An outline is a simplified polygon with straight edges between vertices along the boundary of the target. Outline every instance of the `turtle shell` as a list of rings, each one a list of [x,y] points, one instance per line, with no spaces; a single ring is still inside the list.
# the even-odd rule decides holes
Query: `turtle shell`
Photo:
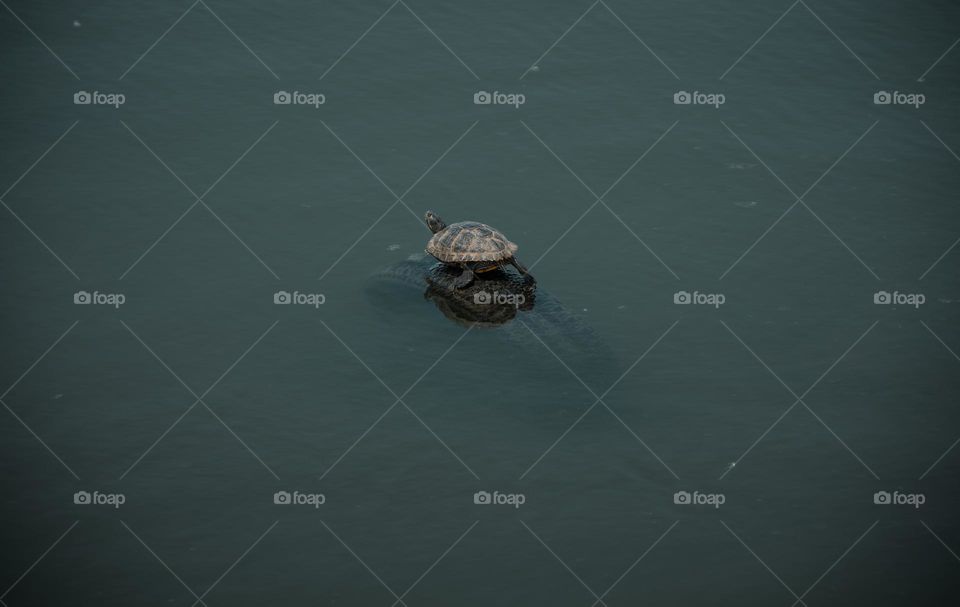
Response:
[[[459,222],[448,226],[434,235],[427,244],[426,251],[438,259],[445,262],[502,261],[513,257],[519,247],[510,241],[500,232],[486,224],[475,222]]]

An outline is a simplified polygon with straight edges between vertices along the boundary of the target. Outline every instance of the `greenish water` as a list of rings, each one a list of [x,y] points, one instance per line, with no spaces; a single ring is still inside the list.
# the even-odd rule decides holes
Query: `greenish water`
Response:
[[[959,384],[958,271],[960,148],[956,41],[959,8],[950,2],[736,3],[362,3],[85,3],[8,1],[0,12],[3,149],[0,172],[2,366],[0,598],[6,605],[262,604],[407,605],[782,604],[832,605],[943,604],[957,593]],[[429,207],[449,221],[478,220],[504,230],[538,280],[538,302],[504,326],[467,328],[423,296],[426,284],[388,281],[389,269],[422,250],[429,235],[420,218]],[[73,103],[78,91],[125,95],[121,107]],[[521,106],[474,104],[478,90],[525,96]],[[277,291],[324,295],[323,305],[274,305]],[[325,95],[323,105],[274,104],[277,91]],[[878,91],[924,95],[922,106],[873,103]],[[124,296],[121,306],[73,304],[77,291]],[[121,507],[73,503],[79,491],[124,496]],[[673,103],[679,91],[724,95],[720,106]],[[277,491],[324,496],[323,505],[273,503]],[[880,291],[924,297],[920,306],[874,304]],[[522,496],[523,505],[473,503],[478,491]],[[722,296],[722,306],[674,304],[676,293]],[[919,495],[923,505],[873,503],[884,490],[896,499]],[[721,505],[674,503],[680,491]]]

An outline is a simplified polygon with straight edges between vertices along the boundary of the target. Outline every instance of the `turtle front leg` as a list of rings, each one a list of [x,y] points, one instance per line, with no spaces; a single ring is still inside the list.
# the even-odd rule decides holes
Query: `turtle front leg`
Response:
[[[526,278],[531,281],[535,281],[534,277],[530,274],[526,268],[514,257],[510,259],[510,263]]]
[[[461,264],[462,272],[454,281],[455,288],[460,289],[466,288],[472,284],[476,277],[472,269],[466,264]]]

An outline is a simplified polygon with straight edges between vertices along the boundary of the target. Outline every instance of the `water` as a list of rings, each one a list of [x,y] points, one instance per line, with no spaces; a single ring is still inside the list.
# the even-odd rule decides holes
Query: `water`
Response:
[[[957,288],[958,186],[957,53],[950,53],[959,11],[950,3],[872,3],[798,4],[737,63],[788,6],[764,3],[618,3],[597,4],[547,55],[531,66],[590,5],[586,3],[488,3],[471,7],[428,2],[398,4],[341,60],[337,60],[390,5],[229,2],[198,4],[152,48],[190,5],[10,1],[9,7],[71,68],[77,79],[7,10],[1,16],[4,132],[2,239],[3,399],[2,598],[6,604],[266,604],[551,604],[788,604],[931,604],[957,593],[957,451]],[[549,302],[499,328],[467,328],[445,317],[419,286],[384,285],[376,274],[422,250],[428,234],[419,217],[430,207],[449,221],[472,219],[495,225],[515,241]],[[272,104],[278,90],[325,94],[321,107]],[[120,108],[72,103],[79,90],[126,95]],[[873,104],[880,90],[925,94],[921,107]],[[525,95],[521,107],[472,104],[479,90]],[[73,304],[78,290],[125,296],[121,307]],[[125,496],[121,507],[73,504],[78,490]],[[320,307],[273,304],[280,290],[326,296]],[[725,95],[721,107],[673,104],[678,91]],[[921,306],[873,304],[877,290],[925,296]],[[273,504],[277,491],[325,495],[321,506]],[[473,504],[477,491],[524,495],[522,506]],[[923,495],[923,506],[873,504],[878,491]],[[679,291],[723,295],[722,306],[673,304]],[[677,491],[723,496],[722,506],[674,504]]]

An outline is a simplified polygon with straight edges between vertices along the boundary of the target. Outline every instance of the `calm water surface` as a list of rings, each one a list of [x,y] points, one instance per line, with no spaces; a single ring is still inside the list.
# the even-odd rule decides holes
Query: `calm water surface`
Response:
[[[388,3],[222,2],[190,3],[11,2],[0,18],[3,147],[2,290],[4,419],[0,597],[7,604],[256,604],[407,605],[774,604],[940,604],[958,591],[957,451],[958,331],[958,158],[958,51],[939,58],[955,40],[959,13],[953,2],[798,3],[751,49],[789,3],[606,2],[587,2],[399,3]],[[519,259],[533,267],[544,302],[500,329],[452,323],[418,286],[387,283],[380,272],[422,251],[429,234],[419,217],[430,207],[449,221],[476,220],[495,225],[520,245]],[[122,107],[73,104],[77,91],[124,94]],[[473,104],[480,90],[525,95],[521,107]],[[877,91],[924,94],[923,106],[875,105]],[[125,296],[123,306],[73,305],[80,290]],[[276,291],[324,295],[320,307],[273,304]],[[522,494],[522,506],[473,504],[477,491]],[[325,94],[320,107],[271,102],[280,91]],[[123,506],[74,504],[77,491],[124,495]],[[725,96],[720,107],[672,103],[679,91]],[[876,305],[877,291],[924,295],[923,305]],[[277,491],[325,496],[321,506],[273,504]],[[923,496],[923,506],[874,504],[878,491]],[[723,305],[676,305],[677,292],[723,296]],[[681,491],[723,503],[719,506],[674,503]],[[70,68],[66,70],[14,13]]]

